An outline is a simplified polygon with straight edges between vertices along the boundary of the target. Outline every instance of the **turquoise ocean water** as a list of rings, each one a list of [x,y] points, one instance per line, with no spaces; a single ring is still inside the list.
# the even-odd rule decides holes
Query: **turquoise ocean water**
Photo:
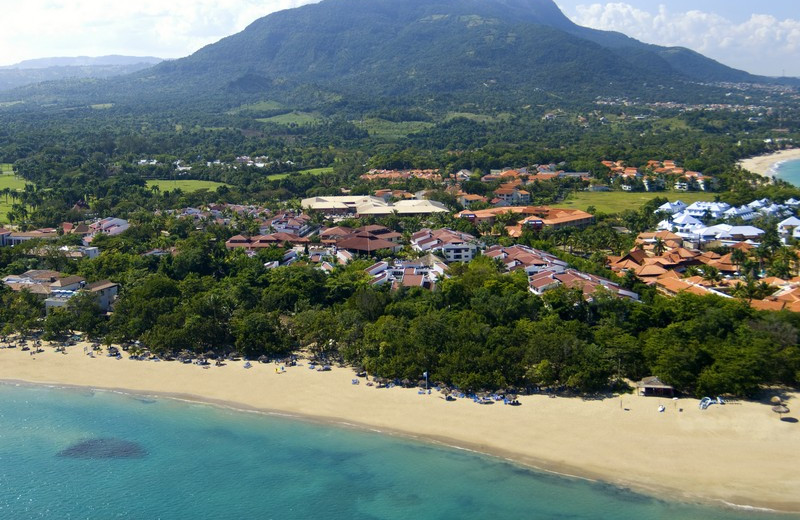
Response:
[[[497,459],[383,435],[163,399],[156,400],[98,391],[0,385],[0,519],[204,519],[553,519],[688,519],[723,520],[790,517],[666,502],[604,485],[530,471]],[[103,443],[79,444],[103,438]]]
[[[783,162],[773,166],[772,172],[774,172],[776,177],[796,186],[800,186],[800,160],[793,160],[784,162]]]

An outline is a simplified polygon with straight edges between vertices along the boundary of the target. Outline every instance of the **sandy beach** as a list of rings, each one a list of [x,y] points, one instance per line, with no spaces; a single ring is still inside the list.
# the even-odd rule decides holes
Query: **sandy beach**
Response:
[[[796,149],[783,150],[775,153],[753,157],[742,160],[738,163],[742,168],[749,171],[763,176],[772,177],[772,168],[776,163],[791,160],[800,160],[800,148]]]
[[[713,406],[702,412],[694,399],[670,400],[629,395],[601,400],[538,396],[521,396],[522,406],[479,405],[465,399],[447,403],[436,391],[421,396],[415,389],[378,389],[364,384],[352,385],[353,370],[343,368],[325,372],[310,370],[307,366],[289,367],[282,374],[274,364],[255,364],[251,369],[243,369],[243,362],[228,362],[226,366],[208,368],[172,363],[84,356],[81,346],[68,348],[68,354],[55,353],[52,348],[33,356],[18,349],[0,349],[0,380],[117,390],[197,401],[243,409],[269,411],[333,423],[403,435],[500,456],[528,466],[607,482],[667,498],[674,497],[693,502],[712,502],[800,512],[800,472],[800,424],[791,418],[797,416],[794,410],[782,421],[766,403],[747,402]],[[787,403],[792,410],[798,401],[792,394]]]

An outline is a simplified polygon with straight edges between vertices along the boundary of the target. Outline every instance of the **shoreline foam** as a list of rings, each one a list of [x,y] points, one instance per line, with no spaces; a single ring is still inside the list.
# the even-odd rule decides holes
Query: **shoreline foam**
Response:
[[[773,179],[777,172],[777,168],[779,165],[789,161],[800,160],[800,148],[783,150],[773,153],[747,158],[739,161],[738,164],[744,169],[756,174]]]
[[[694,400],[681,400],[662,415],[655,410],[662,400],[629,395],[601,401],[522,396],[523,407],[477,406],[463,399],[449,404],[435,394],[421,396],[414,390],[379,390],[349,383],[354,376],[348,368],[320,374],[303,367],[289,368],[285,374],[273,374],[271,365],[256,365],[250,370],[243,370],[240,363],[203,370],[195,366],[86,357],[75,351],[68,355],[45,353],[35,359],[15,350],[0,351],[0,380],[13,384],[28,384],[118,392],[128,395],[170,399],[378,433],[497,457],[521,466],[562,476],[597,481],[656,497],[742,509],[800,512],[800,500],[794,498],[800,478],[790,470],[798,463],[800,425],[778,421],[767,405],[752,403],[699,411]],[[645,450],[630,431],[637,430],[649,439]],[[741,465],[741,457],[764,462],[761,467]],[[773,457],[780,457],[780,472],[775,470]],[[708,458],[708,448],[716,452],[716,456]],[[683,413],[676,412],[678,404],[685,408]],[[762,442],[752,443],[754,435]]]

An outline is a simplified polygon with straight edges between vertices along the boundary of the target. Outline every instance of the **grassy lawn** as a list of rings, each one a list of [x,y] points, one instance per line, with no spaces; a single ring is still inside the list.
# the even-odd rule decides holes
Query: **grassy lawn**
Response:
[[[354,121],[355,125],[367,131],[372,137],[376,137],[388,140],[399,140],[411,134],[417,133],[434,126],[434,123],[419,121],[412,121],[394,122],[376,118],[370,118],[359,121]]]
[[[7,215],[11,208],[12,203],[10,198],[7,203],[4,197],[0,197],[0,224],[8,224],[9,222],[7,218]]]
[[[276,101],[267,100],[265,101],[243,105],[236,109],[230,111],[229,113],[233,114],[243,112],[254,112],[276,110],[284,109],[284,105]]]
[[[323,168],[318,168],[310,169],[294,172],[273,175],[269,176],[269,180],[279,180],[287,178],[290,176],[303,175],[303,174],[316,175],[321,175],[327,173],[331,173],[334,169],[331,167],[327,167]]]
[[[3,174],[0,174],[0,190],[7,188],[19,191],[23,190],[27,182],[23,179],[12,174],[12,168],[10,164],[0,164],[0,170]]]
[[[637,210],[645,203],[657,197],[664,197],[671,201],[680,200],[688,204],[702,200],[713,201],[715,194],[702,192],[658,192],[654,193],[644,192],[576,192],[563,202],[554,206],[558,207],[585,210],[590,206],[594,206],[598,212],[609,213],[618,213],[628,209]]]
[[[194,192],[205,189],[212,191],[226,184],[212,181],[198,180],[152,180],[147,182],[147,187],[158,186],[162,192],[174,190],[178,188],[187,193]]]
[[[7,188],[18,191],[23,190],[27,182],[23,179],[12,174],[12,164],[0,163],[0,190]],[[0,199],[0,223],[8,223],[6,216],[11,209],[12,202],[13,202],[11,198],[6,199],[3,195]]]
[[[260,118],[256,120],[260,122],[279,124],[282,125],[292,125],[290,124],[302,125],[316,122],[321,119],[318,113],[302,112],[295,111],[267,118]]]

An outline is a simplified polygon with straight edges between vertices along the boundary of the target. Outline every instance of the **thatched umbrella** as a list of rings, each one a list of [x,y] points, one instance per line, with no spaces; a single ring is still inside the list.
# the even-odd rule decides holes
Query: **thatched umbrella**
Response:
[[[410,387],[412,384],[411,380],[406,378],[401,381],[403,387]]]
[[[205,358],[210,359],[216,359],[217,357],[217,353],[212,350],[208,350],[204,355]]]
[[[773,396],[770,400],[770,402],[774,405],[781,405],[782,403],[782,399],[778,396]]]
[[[782,404],[779,404],[772,407],[772,411],[778,414],[780,418],[782,414],[790,413],[788,412],[790,411],[788,407]]]
[[[265,355],[261,355],[257,360],[258,362],[263,363],[267,363],[269,362],[269,358]]]

